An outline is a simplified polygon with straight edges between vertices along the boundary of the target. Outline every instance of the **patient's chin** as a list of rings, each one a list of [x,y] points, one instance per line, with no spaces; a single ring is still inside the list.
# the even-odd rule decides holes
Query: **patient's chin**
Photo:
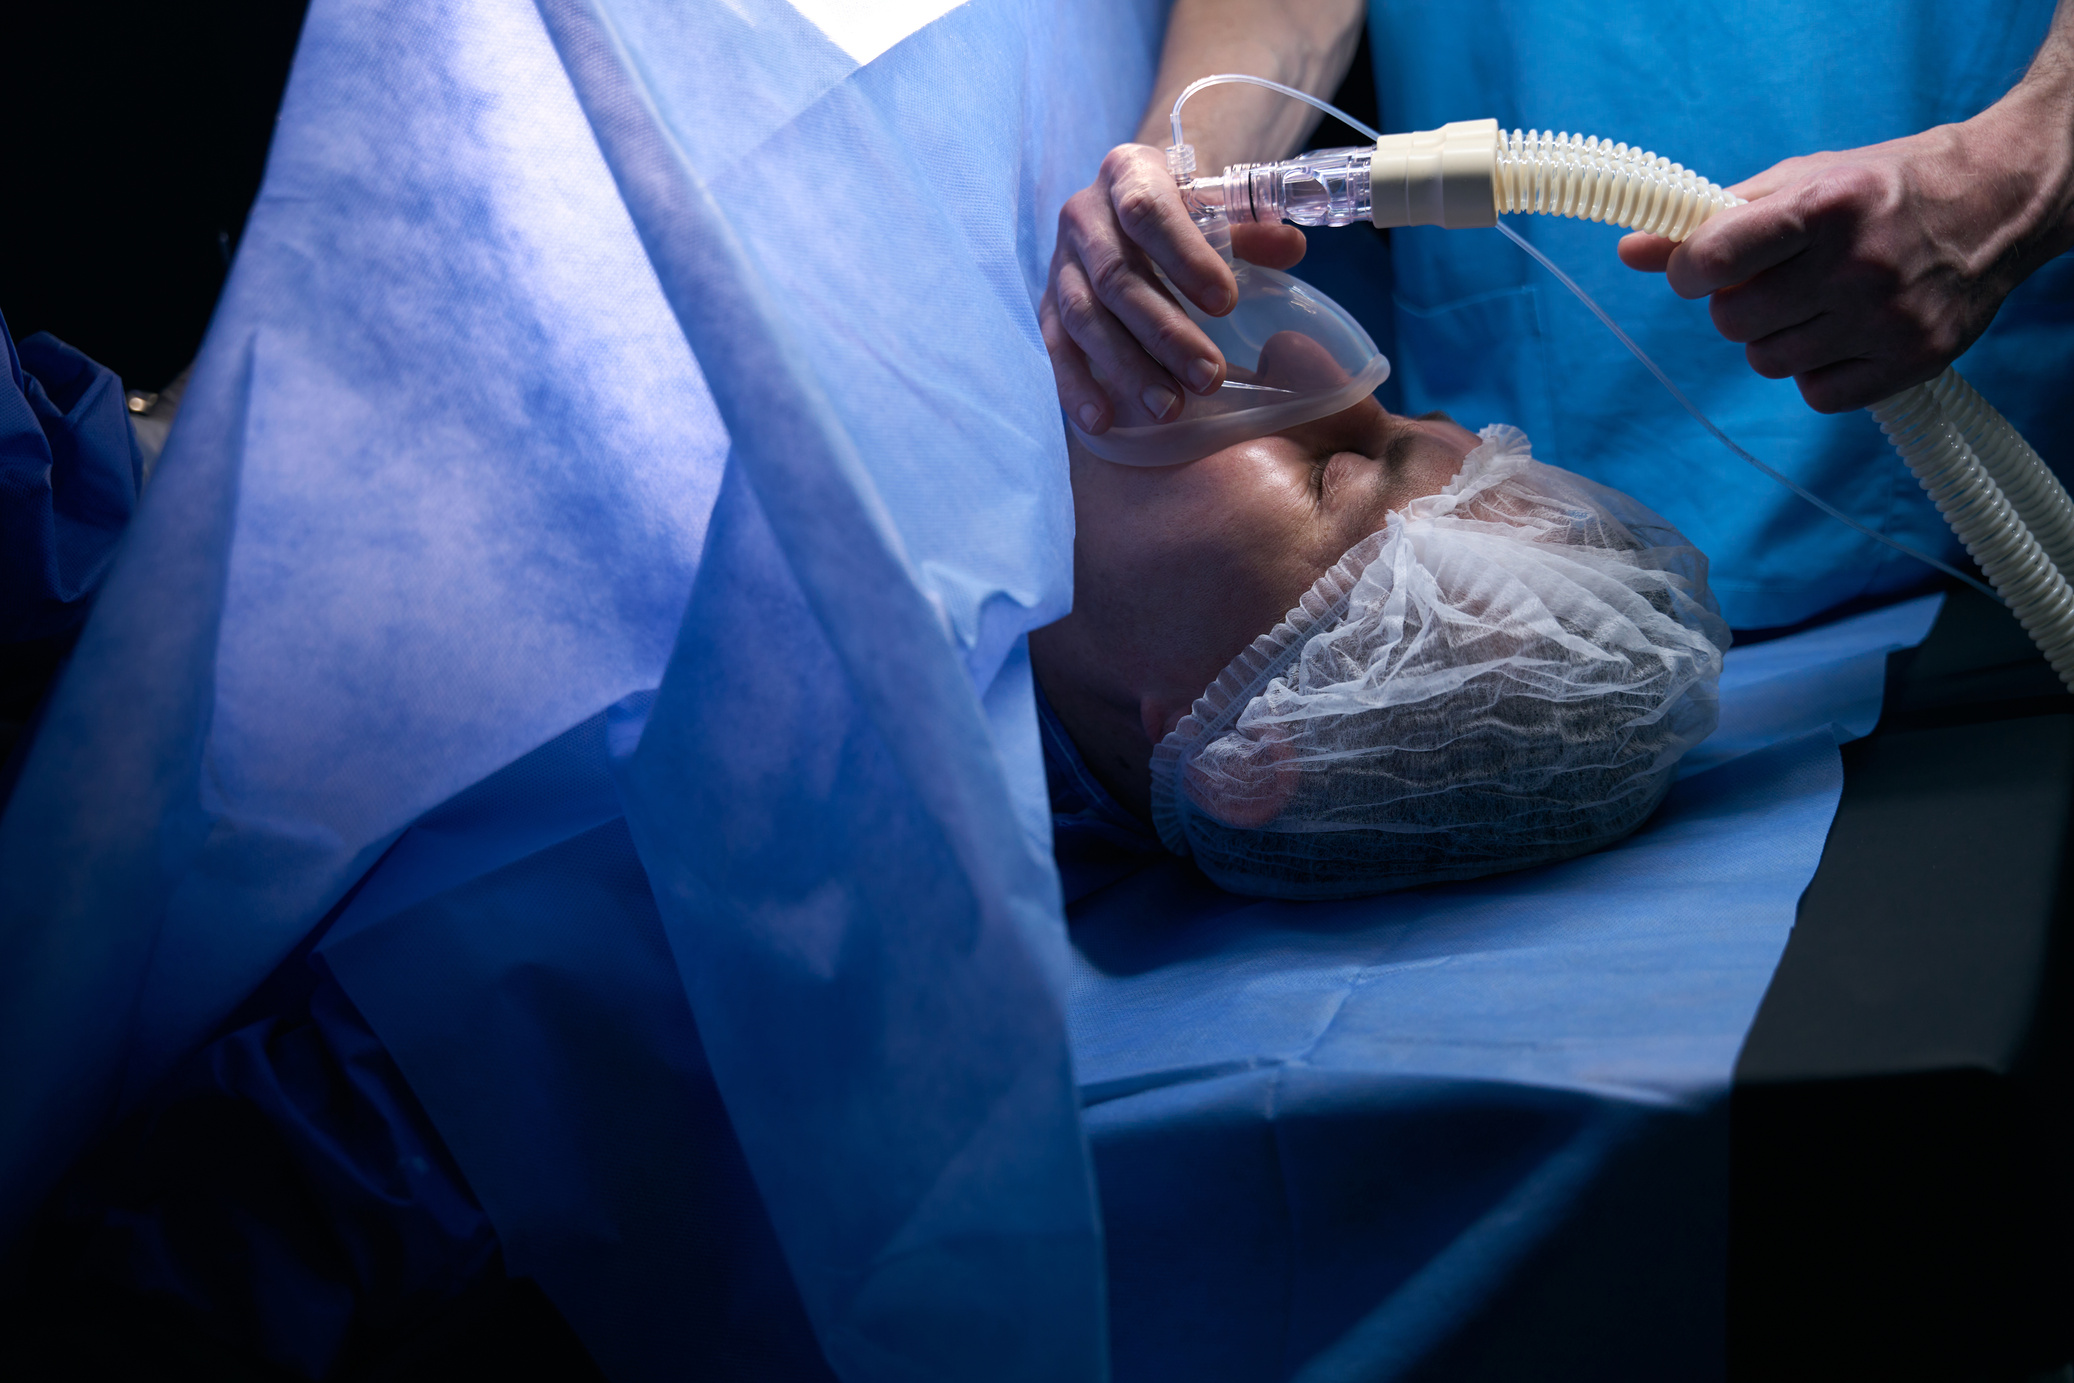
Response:
[[[1275,727],[1265,727],[1252,738],[1229,734],[1196,754],[1184,771],[1184,791],[1197,808],[1225,825],[1239,829],[1260,829],[1274,822],[1294,796],[1302,774],[1293,747]]]

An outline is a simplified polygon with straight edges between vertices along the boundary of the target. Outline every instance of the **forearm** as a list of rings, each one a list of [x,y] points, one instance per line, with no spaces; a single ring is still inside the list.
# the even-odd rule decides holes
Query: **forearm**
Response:
[[[2020,214],[2013,219],[2011,254],[2025,261],[2021,270],[2027,273],[2052,257],[2074,247],[2074,0],[2060,0],[2047,36],[2026,73],[2014,88],[1981,117],[1997,131],[1999,139],[2019,152],[2018,162],[2031,170],[2035,180]]]
[[[1344,77],[1359,40],[1364,14],[1362,0],[1178,0],[1170,15],[1158,77],[1137,139],[1159,147],[1170,143],[1169,116],[1175,98],[1189,82],[1216,72],[1241,72],[1269,78],[1319,96],[1329,96]],[[1321,118],[1313,108],[1261,88],[1231,83],[1192,97],[1184,113],[1189,142],[1196,147],[1199,167],[1215,170],[1236,162],[1280,158],[1296,150]]]

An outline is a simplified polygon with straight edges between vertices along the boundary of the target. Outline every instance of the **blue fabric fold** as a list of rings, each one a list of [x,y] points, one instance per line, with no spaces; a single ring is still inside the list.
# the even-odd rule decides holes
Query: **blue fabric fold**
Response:
[[[99,1120],[135,1101],[222,1022],[418,815],[661,675],[702,540],[728,440],[533,9],[523,3],[313,7],[260,193],[167,450],[26,760],[0,829],[0,1189],[0,1225],[18,1220]]]
[[[202,1330],[258,1358],[311,1379],[335,1376],[343,1359],[364,1358],[432,1319],[482,1273],[498,1250],[494,1231],[390,1056],[321,965],[306,1003],[239,1027],[180,1065],[141,1109],[69,1179],[51,1212],[71,1274],[135,1295],[179,1304]],[[38,1267],[47,1280],[60,1265],[46,1260]]]
[[[7,382],[0,389],[0,645],[70,634],[85,619],[91,595],[103,578],[137,503],[143,463],[129,424],[122,382],[111,372],[47,333],[35,333],[17,346],[0,317],[0,340],[7,350]]]
[[[766,130],[767,106],[720,122],[710,100],[740,56],[683,42],[678,6],[544,3],[543,13],[734,445],[692,600],[645,732],[620,775],[632,835],[649,872],[717,1081],[831,1365],[843,1377],[1101,1377],[1106,1368],[1098,1222],[1057,994],[1066,970],[1055,873],[1050,870],[1024,632],[1064,611],[1068,504],[1059,432],[1031,307],[1043,205],[1005,175],[1038,148],[1093,158],[1144,80],[1148,27],[1137,16],[1059,15],[986,2],[958,8],[838,84],[780,104],[798,116]],[[788,30],[789,6],[751,4],[757,46]],[[820,84],[829,66],[810,35],[792,78]],[[1105,54],[1125,80],[1090,83],[1085,54]],[[976,187],[945,177],[951,166],[993,173]],[[1097,107],[1059,101],[1074,88],[1104,93]]]
[[[137,1106],[426,812],[636,692],[662,690],[618,787],[720,1090],[819,1339],[847,1376],[1100,1376],[1104,1358],[1099,1231],[1059,997],[1067,970],[1024,632],[1066,608],[1071,517],[1059,425],[1032,305],[1057,207],[1137,114],[1159,46],[1160,6],[966,4],[859,63],[786,4],[547,8],[500,0],[312,7],[267,173],[168,453],[1,825],[0,1144],[12,1224],[110,1112]],[[420,989],[405,962],[349,967],[340,982],[407,1071]],[[483,1105],[444,1085],[425,1104],[478,1189],[529,1141],[464,1136]],[[506,1243],[571,1242],[529,1219],[553,1202],[483,1195]],[[562,1293],[612,1350],[607,1299],[564,1272]],[[615,1355],[667,1371],[672,1352],[633,1343]]]
[[[417,1097],[423,1100],[495,1227],[510,1271],[537,1280],[612,1379],[821,1379],[830,1377],[764,1204],[716,1088],[646,875],[618,812],[594,821],[565,807],[612,791],[602,714],[437,810],[408,832],[318,948],[319,957],[357,997]]]

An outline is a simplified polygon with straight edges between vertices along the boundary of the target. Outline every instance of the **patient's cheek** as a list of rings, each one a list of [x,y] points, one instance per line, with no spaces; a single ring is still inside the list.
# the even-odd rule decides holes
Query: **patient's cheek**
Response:
[[[1203,811],[1230,827],[1256,830],[1271,823],[1293,798],[1302,772],[1293,747],[1278,726],[1264,726],[1255,731],[1256,739],[1229,733],[1196,753],[1184,773],[1184,787],[1189,798]]]

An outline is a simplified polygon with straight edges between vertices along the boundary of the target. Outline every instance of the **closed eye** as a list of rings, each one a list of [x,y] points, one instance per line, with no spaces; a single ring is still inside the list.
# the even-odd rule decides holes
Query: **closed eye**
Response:
[[[1311,482],[1314,500],[1320,508],[1324,507],[1331,492],[1341,482],[1335,479],[1333,473],[1334,463],[1344,457],[1352,457],[1364,462],[1369,459],[1359,453],[1340,449],[1320,454],[1313,461]]]

